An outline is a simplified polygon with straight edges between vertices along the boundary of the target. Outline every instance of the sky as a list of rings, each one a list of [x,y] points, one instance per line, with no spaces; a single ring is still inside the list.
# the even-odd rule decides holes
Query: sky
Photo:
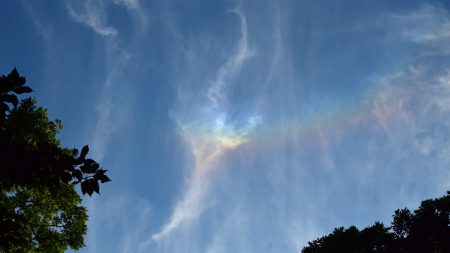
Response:
[[[0,74],[8,74],[15,66],[34,90],[33,96],[47,109],[51,119],[60,119],[65,126],[59,136],[64,146],[81,148],[85,143],[90,145],[90,156],[102,164],[112,181],[101,186],[101,194],[82,200],[89,213],[88,231],[82,252],[152,252],[159,253],[298,252],[311,240],[330,233],[334,227],[355,225],[362,228],[380,220],[389,226],[394,209],[407,207],[415,210],[423,199],[443,196],[450,186],[450,1],[381,1],[231,0],[218,1],[144,0],[42,0],[3,1],[0,11]]]

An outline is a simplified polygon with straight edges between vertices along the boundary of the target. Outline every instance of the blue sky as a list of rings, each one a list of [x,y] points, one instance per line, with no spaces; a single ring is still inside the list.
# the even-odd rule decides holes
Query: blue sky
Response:
[[[298,252],[308,241],[330,232],[334,227],[354,225],[361,227],[380,221],[389,224],[393,210],[402,207],[416,208],[423,199],[441,196],[450,188],[450,5],[447,1],[213,1],[88,0],[42,1],[4,1],[1,11],[0,70],[5,75],[15,66],[25,76],[41,106],[48,108],[50,117],[61,119],[64,125],[60,138],[64,146],[75,147],[90,144],[92,156],[108,170],[113,181],[101,187],[102,195],[83,200],[89,211],[89,230],[83,252],[247,252]]]

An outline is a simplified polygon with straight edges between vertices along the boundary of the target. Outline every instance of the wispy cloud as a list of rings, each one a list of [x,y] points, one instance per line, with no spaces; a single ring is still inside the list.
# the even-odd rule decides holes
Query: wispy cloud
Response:
[[[148,227],[152,225],[153,208],[149,201],[135,196],[125,195],[116,192],[115,194],[106,199],[102,198],[94,198],[90,199],[88,208],[89,214],[89,233],[97,236],[88,236],[87,243],[89,252],[97,252],[102,251],[127,253],[128,252],[140,252],[139,242],[145,239]],[[118,241],[115,243],[111,243],[112,238]],[[117,233],[121,234],[117,238]],[[103,234],[100,238],[99,234]]]
[[[66,6],[69,13],[72,19],[77,22],[84,24],[91,28],[100,35],[105,36],[116,36],[118,32],[114,27],[106,25],[106,14],[103,10],[104,7],[102,1],[86,0],[83,5],[69,1],[66,1]],[[77,9],[72,5],[78,4]],[[122,1],[125,2],[129,1]]]
[[[132,10],[136,10],[140,8],[140,1],[138,0],[113,0],[114,3],[119,5],[123,5],[129,9]]]
[[[254,115],[249,117],[245,123],[238,126],[234,125],[228,116],[227,94],[230,83],[234,82],[241,70],[244,63],[255,53],[249,46],[247,22],[243,13],[239,10],[234,10],[230,13],[237,15],[240,21],[240,27],[241,35],[235,50],[225,62],[217,71],[216,76],[209,84],[207,91],[207,101],[201,102],[201,111],[195,111],[188,117],[181,112],[174,112],[175,119],[179,125],[181,135],[187,143],[194,158],[194,166],[182,198],[176,205],[169,222],[164,225],[160,232],[152,236],[153,240],[160,242],[164,242],[174,230],[195,220],[211,203],[207,203],[207,197],[209,186],[209,174],[220,166],[222,156],[246,142],[250,131],[259,124],[259,117]]]
[[[126,94],[120,94],[121,100],[119,104],[118,100],[120,87],[118,86],[120,78],[129,63],[131,57],[129,53],[118,45],[116,41],[110,39],[106,44],[106,52],[107,52],[105,64],[108,71],[101,88],[101,94],[95,107],[98,114],[97,123],[92,133],[92,143],[93,151],[97,159],[102,160],[108,147],[108,141],[111,135],[122,127],[123,127],[127,119],[127,113],[122,105],[126,102]]]
[[[403,71],[387,78],[377,84],[383,87],[377,94],[373,103],[373,113],[375,122],[382,126],[386,138],[385,149],[395,153],[395,163],[403,160],[403,165],[398,165],[397,173],[404,174],[401,186],[402,190],[401,194],[406,196],[402,199],[407,200],[414,193],[413,187],[419,179],[434,182],[434,188],[440,191],[445,191],[449,186],[450,175],[447,168],[450,164],[450,159],[444,158],[448,153],[448,144],[450,128],[450,102],[448,98],[450,94],[450,84],[447,78],[450,69],[440,67],[440,60],[434,59],[424,59]],[[411,69],[421,68],[420,74]],[[409,170],[404,168],[409,166]]]
[[[100,51],[101,59],[97,59],[100,65],[97,74],[92,80],[92,85],[98,93],[92,107],[93,125],[87,130],[93,158],[104,164],[107,157],[111,157],[112,150],[111,145],[114,141],[112,137],[119,133],[126,133],[133,124],[130,114],[130,100],[132,96],[131,91],[134,84],[131,80],[134,78],[127,72],[134,68],[134,54],[137,46],[135,32],[143,32],[134,26],[143,24],[130,22],[132,38],[126,38],[114,27],[108,24],[109,16],[108,8],[115,5],[128,11],[130,20],[137,19],[141,21],[144,15],[140,1],[136,0],[123,0],[107,1],[87,0],[80,2],[66,0],[66,9],[72,19],[76,22],[89,27],[103,40]],[[86,237],[87,251],[92,252],[106,251],[111,252],[137,252],[141,251],[139,242],[145,240],[152,220],[152,206],[149,201],[135,196],[123,196],[124,190],[116,185],[112,191],[109,187],[109,193],[114,197],[103,199],[90,198],[85,200],[89,211],[89,231]],[[107,168],[113,181],[118,182],[118,178],[129,173],[128,165],[116,165]],[[129,152],[124,150],[120,152],[121,161],[131,160]],[[111,238],[118,238],[115,244],[110,243]],[[106,238],[107,241],[99,241],[99,237]],[[117,237],[117,232],[122,235]],[[110,185],[105,185],[106,189]],[[108,234],[104,237],[100,235]]]
[[[235,53],[228,59],[224,65],[220,67],[215,80],[211,82],[211,85],[208,89],[208,96],[213,106],[217,107],[220,105],[226,104],[225,97],[226,91],[223,89],[226,88],[227,83],[231,81],[230,79],[236,76],[242,68],[242,64],[249,58],[255,54],[254,50],[249,47],[248,42],[247,22],[244,16],[240,10],[236,9],[230,12],[237,14],[240,19],[241,23],[241,37],[237,48]]]
[[[148,11],[143,5],[141,0],[113,0],[113,3],[117,5],[126,7],[130,14],[131,12],[138,21],[140,26],[140,31],[141,33],[145,33],[148,27],[148,21],[149,23],[148,16]]]
[[[31,3],[26,1],[27,0],[22,0],[21,2],[24,7],[25,8],[35,27],[35,30],[40,34],[47,45],[48,47],[50,44],[55,39],[53,38],[54,34],[53,27],[49,24],[45,22],[43,22],[39,16],[33,8]]]
[[[386,23],[391,29],[390,38],[392,39],[408,41],[432,47],[438,47],[441,49],[441,53],[450,53],[450,47],[447,42],[450,38],[450,22],[448,10],[442,6],[430,4],[424,4],[417,10],[404,13],[391,13],[383,17]]]
[[[380,126],[381,131],[386,138],[384,144],[379,144],[385,149],[396,154],[391,160],[392,164],[403,163],[397,165],[398,169],[396,173],[404,175],[400,188],[404,200],[409,200],[415,191],[412,186],[418,184],[418,178],[434,182],[434,188],[444,192],[448,188],[450,176],[446,169],[450,164],[450,159],[443,158],[448,154],[447,143],[449,139],[450,125],[450,71],[448,67],[450,48],[450,12],[438,5],[425,4],[415,10],[402,13],[389,14],[382,17],[389,17],[390,26],[388,30],[388,43],[399,43],[403,46],[414,42],[417,46],[414,57],[408,62],[399,64],[396,68],[389,72],[375,77],[371,81],[377,90],[372,98],[369,117],[374,126]],[[383,152],[378,149],[376,157]],[[379,162],[375,162],[375,167],[380,167]],[[393,177],[393,171],[388,173]],[[426,164],[420,164],[427,160]]]

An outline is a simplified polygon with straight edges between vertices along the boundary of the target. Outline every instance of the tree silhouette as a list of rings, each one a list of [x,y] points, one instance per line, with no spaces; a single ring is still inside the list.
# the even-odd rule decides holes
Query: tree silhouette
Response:
[[[104,183],[110,181],[105,172],[96,161],[86,157],[90,149],[86,144],[79,153],[77,149],[70,149],[62,147],[57,137],[58,132],[63,128],[59,120],[49,121],[46,109],[37,106],[36,100],[31,98],[20,99],[18,95],[31,92],[32,88],[25,86],[26,80],[14,68],[9,75],[0,77],[0,232],[0,252],[63,252],[70,247],[75,250],[84,246],[83,238],[86,232],[87,211],[85,207],[81,206],[81,199],[74,186],[79,184],[82,194],[87,194],[91,196],[94,192],[99,193],[99,183]]]
[[[445,253],[450,252],[450,191],[445,196],[432,200],[431,199],[423,201],[418,209],[413,212],[406,208],[396,210],[393,216],[393,220],[390,228],[387,228],[381,223],[376,222],[373,226],[360,230],[353,226],[346,229],[342,227],[336,229],[330,234],[309,242],[307,246],[302,249],[302,253],[326,253],[330,252],[339,253],[339,252],[346,253],[392,253],[396,252],[405,253]]]

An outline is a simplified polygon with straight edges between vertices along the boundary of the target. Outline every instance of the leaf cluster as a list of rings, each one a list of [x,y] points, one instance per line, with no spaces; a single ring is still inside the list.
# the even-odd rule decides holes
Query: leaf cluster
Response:
[[[6,112],[11,110],[9,106],[11,103],[15,109],[19,103],[17,96],[14,94],[20,94],[32,92],[32,88],[25,86],[26,80],[24,77],[19,75],[18,71],[14,68],[8,76],[2,75],[0,78],[0,118],[4,118]]]
[[[87,230],[86,222],[88,217],[86,208],[80,205],[81,199],[71,185],[61,185],[58,191],[52,191],[48,188],[42,187],[13,187],[6,195],[3,191],[0,197],[0,216],[4,219],[1,221],[0,236],[0,252],[64,252],[69,247],[76,250],[84,246],[83,237]]]
[[[58,139],[57,135],[62,128],[62,123],[58,120],[48,120],[47,110],[38,106],[36,100],[31,98],[20,99],[20,95],[31,92],[31,88],[25,85],[26,79],[14,68],[10,74],[0,76],[0,227],[0,252],[64,252],[68,247],[77,249],[83,246],[83,237],[86,232],[87,213],[85,208],[81,206],[81,199],[74,187],[79,184],[82,194],[100,193],[99,184],[110,181],[106,173],[95,160],[87,158],[89,150],[87,145],[82,148],[80,152],[76,148],[71,149],[62,147]]]
[[[81,190],[83,194],[87,194],[92,195],[94,191],[99,194],[99,183],[105,183],[111,181],[106,174],[107,170],[101,169],[98,163],[92,159],[86,159],[86,156],[90,148],[86,145],[82,149],[79,156],[75,161],[76,168],[71,172],[71,176],[72,184],[76,184],[81,183]],[[75,148],[72,152],[76,155],[79,152]]]
[[[92,195],[94,191],[99,194],[99,183],[104,183],[110,181],[105,172],[95,160],[86,157],[90,149],[85,145],[78,156],[78,149],[68,149],[61,146],[56,136],[62,128],[60,120],[50,121],[46,109],[37,106],[36,100],[28,98],[19,101],[16,95],[31,92],[31,88],[25,85],[26,79],[18,74],[15,68],[9,75],[0,77],[0,102],[1,106],[0,113],[0,134],[1,148],[0,157],[5,169],[0,170],[0,181],[5,188],[14,185],[38,184],[53,187],[63,183],[81,184],[82,193]],[[13,106],[12,110],[9,105]]]

